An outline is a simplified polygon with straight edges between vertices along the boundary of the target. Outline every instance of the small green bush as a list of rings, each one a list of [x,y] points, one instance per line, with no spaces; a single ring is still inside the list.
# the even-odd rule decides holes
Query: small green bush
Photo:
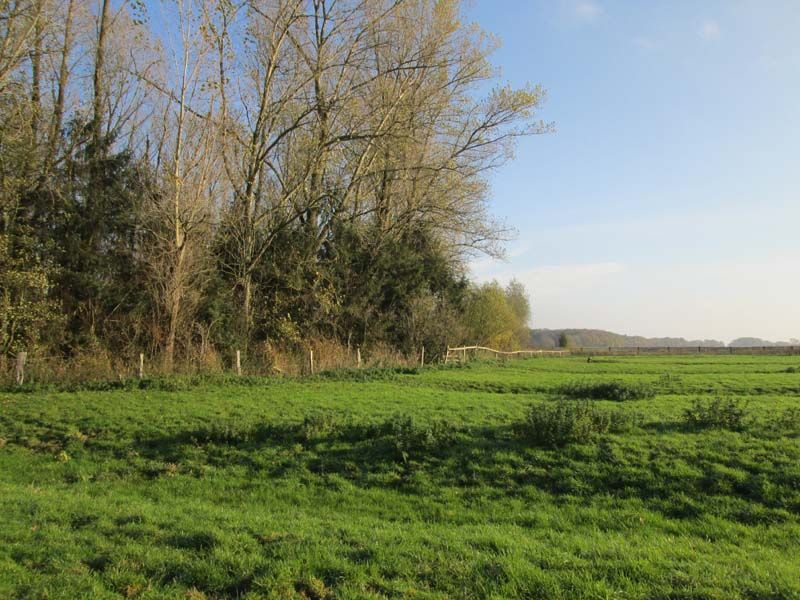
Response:
[[[587,443],[593,441],[598,435],[606,433],[617,433],[629,430],[632,425],[632,417],[619,410],[603,410],[590,400],[575,400],[562,398],[555,402],[541,403],[531,406],[525,419],[520,428],[522,435],[538,446],[562,447],[572,443]]]
[[[731,398],[725,399],[718,397],[710,401],[705,402],[698,398],[693,401],[691,406],[684,411],[683,416],[685,423],[693,428],[714,428],[742,431],[747,426],[749,412],[747,403]]]
[[[769,433],[780,436],[796,436],[800,435],[800,408],[796,407],[790,407],[772,416],[766,423],[766,428]]]
[[[301,440],[307,442],[328,438],[334,438],[344,430],[349,424],[341,420],[336,414],[329,412],[317,412],[305,416],[302,424],[298,427],[297,437]]]
[[[405,463],[412,458],[439,451],[451,445],[455,442],[459,430],[448,421],[440,420],[421,426],[416,424],[411,416],[399,415],[384,423],[382,429],[394,447],[398,459]]]
[[[573,398],[587,399],[620,401],[649,399],[655,397],[657,391],[650,384],[642,382],[627,382],[619,380],[602,382],[590,382],[576,381],[570,382],[556,388],[556,393]]]

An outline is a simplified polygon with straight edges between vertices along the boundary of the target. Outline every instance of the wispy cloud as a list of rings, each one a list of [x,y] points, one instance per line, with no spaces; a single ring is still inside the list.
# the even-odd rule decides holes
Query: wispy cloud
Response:
[[[698,31],[698,35],[704,40],[709,41],[714,41],[719,40],[722,34],[719,24],[714,20],[707,20],[703,22]]]
[[[494,279],[506,284],[510,279],[515,278],[525,283],[530,291],[536,293],[554,294],[588,288],[619,274],[626,270],[626,266],[620,262],[609,261],[605,262],[574,264],[548,265],[525,269],[515,269],[513,265],[502,265],[499,269],[497,263],[491,264],[475,262],[470,265],[473,277],[479,281],[488,281]]]
[[[610,277],[620,274],[626,270],[626,266],[618,262],[600,262],[591,263],[544,266],[533,268],[518,274],[519,278],[528,284],[532,292],[546,290],[550,293],[566,292],[590,288],[595,286],[602,282],[608,281]]]
[[[573,6],[573,15],[578,19],[585,22],[595,22],[603,13],[603,9],[596,3],[591,0],[585,0],[577,2]]]

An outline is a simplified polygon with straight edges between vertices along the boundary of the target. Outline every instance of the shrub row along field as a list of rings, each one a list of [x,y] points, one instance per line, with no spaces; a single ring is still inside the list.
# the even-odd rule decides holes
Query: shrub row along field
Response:
[[[360,371],[325,374],[307,380],[153,381],[105,390],[34,390],[0,395],[0,595],[4,598],[570,598],[800,598],[800,378],[798,357],[679,357],[579,358],[538,359],[399,371]]]

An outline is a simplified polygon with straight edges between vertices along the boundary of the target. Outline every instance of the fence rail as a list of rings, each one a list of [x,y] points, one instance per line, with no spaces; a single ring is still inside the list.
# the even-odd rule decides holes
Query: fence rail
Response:
[[[466,362],[468,352],[472,355],[478,352],[494,353],[495,357],[528,356],[589,356],[606,355],[610,356],[651,355],[800,355],[800,346],[769,346],[753,347],[703,346],[681,347],[670,346],[652,347],[578,347],[563,349],[532,349],[516,351],[502,351],[487,347],[475,345],[476,346],[448,347],[445,357],[445,363],[452,361]]]
[[[209,367],[196,365],[174,372],[184,375],[227,372],[241,375],[312,374],[319,371],[351,368],[425,365],[442,361],[446,364],[454,362],[462,363],[483,353],[492,355],[496,358],[527,357],[689,355],[774,355],[779,356],[800,355],[800,346],[713,347],[577,347],[564,349],[538,348],[514,351],[505,351],[477,345],[467,346],[447,347],[446,353],[429,355],[422,347],[418,353],[407,356],[379,356],[363,358],[360,346],[342,353],[320,347],[311,348],[286,357],[285,371],[274,359],[268,364],[255,355],[249,359],[244,352],[237,350],[228,362]],[[144,354],[122,357],[100,357],[95,360],[91,357],[75,360],[19,352],[15,357],[0,357],[0,388],[27,383],[78,383],[90,381],[107,381],[168,375],[173,372],[161,370],[158,357],[148,357]]]
[[[571,354],[568,350],[557,350],[535,349],[515,351],[502,351],[486,347],[477,346],[448,347],[445,356],[445,365],[451,360],[466,360],[466,351],[474,352],[481,351],[492,353],[497,357],[502,356],[521,356],[525,355],[532,356],[552,355],[559,356]]]

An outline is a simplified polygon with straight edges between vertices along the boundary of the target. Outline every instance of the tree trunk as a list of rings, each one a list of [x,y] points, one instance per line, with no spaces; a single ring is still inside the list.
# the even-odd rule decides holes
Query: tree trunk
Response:
[[[252,294],[252,276],[248,268],[248,272],[245,274],[243,284],[243,307],[244,329],[244,338],[245,350],[248,349],[249,342],[252,331],[253,319]]]
[[[64,39],[62,49],[57,86],[57,92],[49,135],[49,145],[45,161],[45,173],[46,175],[54,162],[64,118],[66,92],[69,75],[69,57],[71,48],[73,31],[72,32],[75,0],[69,0],[65,20]]]
[[[34,34],[33,47],[30,54],[31,64],[31,101],[33,112],[32,119],[32,123],[34,139],[37,139],[39,122],[41,114],[41,68],[42,46],[42,38],[43,34],[42,19],[38,18],[34,30]],[[41,5],[39,5],[39,11],[41,14]]]
[[[103,104],[105,97],[105,84],[103,71],[105,60],[106,40],[109,18],[110,0],[102,0],[102,5],[99,17],[98,34],[95,56],[95,62],[93,76],[93,101],[92,126],[92,139],[96,153],[101,156],[104,152],[101,147],[103,112]]]

